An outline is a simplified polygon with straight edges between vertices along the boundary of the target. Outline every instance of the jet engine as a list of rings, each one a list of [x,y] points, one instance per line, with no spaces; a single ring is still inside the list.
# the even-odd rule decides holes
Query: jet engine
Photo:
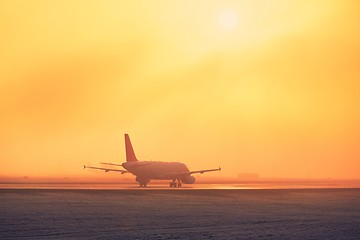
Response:
[[[136,180],[137,182],[146,184],[150,182],[150,179],[148,179],[136,177]]]
[[[186,184],[193,184],[195,181],[195,177],[194,177],[190,175],[189,175],[187,176],[186,176],[182,178],[181,179],[182,182]]]

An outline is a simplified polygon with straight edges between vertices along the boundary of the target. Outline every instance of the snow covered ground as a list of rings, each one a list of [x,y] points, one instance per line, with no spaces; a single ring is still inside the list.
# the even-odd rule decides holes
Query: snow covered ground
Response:
[[[292,190],[280,189],[271,190],[261,189],[246,190],[242,189],[182,189],[122,190],[46,189],[0,189],[0,239],[329,239],[360,239],[360,189],[296,189]]]

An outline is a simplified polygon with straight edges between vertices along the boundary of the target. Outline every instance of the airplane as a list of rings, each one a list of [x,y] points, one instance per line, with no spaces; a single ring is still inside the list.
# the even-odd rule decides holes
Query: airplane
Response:
[[[119,164],[102,162],[101,164],[115,167],[122,166],[125,170],[113,168],[101,167],[93,167],[84,165],[84,169],[88,168],[91,169],[102,170],[106,172],[114,171],[115,172],[120,172],[121,174],[130,173],[136,176],[136,180],[140,185],[140,187],[146,187],[151,179],[156,180],[172,180],[169,185],[172,188],[181,187],[182,183],[187,184],[191,184],[195,183],[195,177],[191,175],[198,173],[202,174],[206,172],[219,171],[222,169],[220,168],[194,171],[190,171],[184,163],[178,162],[171,162],[149,161],[139,161],[136,156],[131,143],[129,135],[125,133],[125,142],[126,158],[126,162]]]

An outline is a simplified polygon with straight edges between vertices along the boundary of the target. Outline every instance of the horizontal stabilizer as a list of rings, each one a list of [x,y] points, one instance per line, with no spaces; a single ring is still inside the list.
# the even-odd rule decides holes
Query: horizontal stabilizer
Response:
[[[123,166],[120,164],[108,163],[100,162],[100,164],[105,165],[118,166]]]
[[[84,169],[88,168],[91,169],[104,170],[106,172],[114,171],[115,172],[120,172],[122,174],[128,173],[128,171],[124,170],[116,169],[106,168],[96,167],[92,167],[84,165]]]

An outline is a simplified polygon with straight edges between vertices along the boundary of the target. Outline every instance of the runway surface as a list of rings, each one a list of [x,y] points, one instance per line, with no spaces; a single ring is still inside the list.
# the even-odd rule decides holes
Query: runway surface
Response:
[[[338,239],[360,239],[360,189],[250,189],[159,189],[155,188],[144,190],[138,189],[110,189],[106,190],[92,189],[0,189],[0,239]]]

